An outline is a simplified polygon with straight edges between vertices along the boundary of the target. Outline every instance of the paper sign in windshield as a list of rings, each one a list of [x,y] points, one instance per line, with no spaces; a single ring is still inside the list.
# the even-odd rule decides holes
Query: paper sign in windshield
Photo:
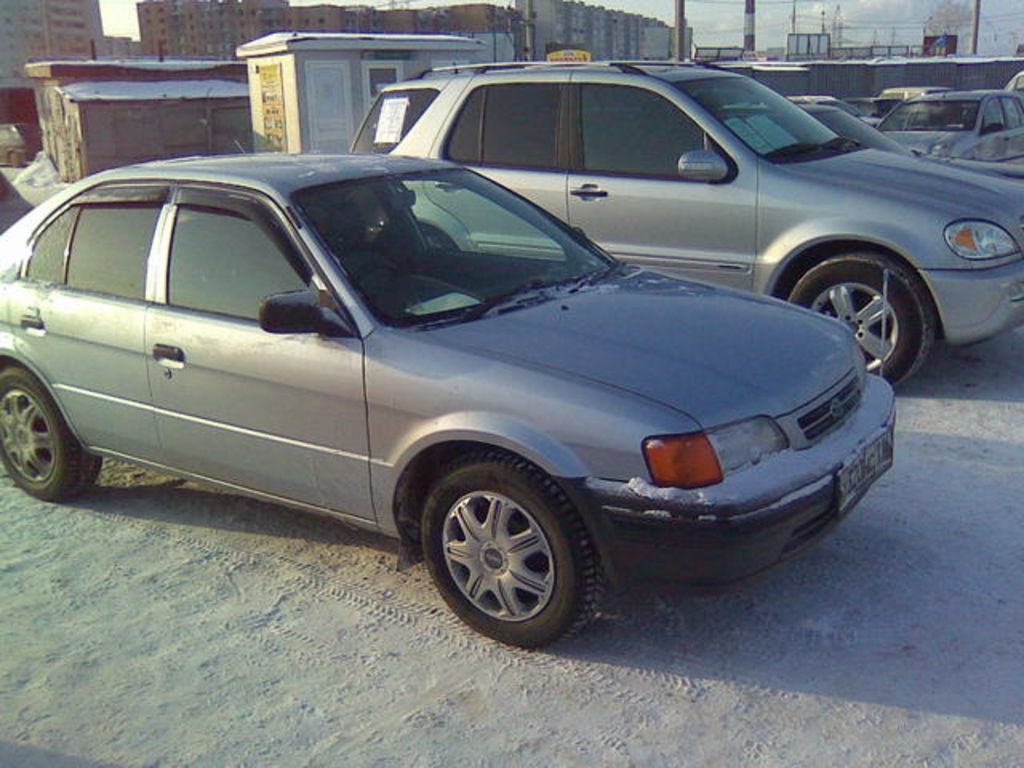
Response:
[[[375,134],[374,144],[396,144],[401,140],[405,117],[409,104],[409,97],[398,97],[386,98],[382,103]]]

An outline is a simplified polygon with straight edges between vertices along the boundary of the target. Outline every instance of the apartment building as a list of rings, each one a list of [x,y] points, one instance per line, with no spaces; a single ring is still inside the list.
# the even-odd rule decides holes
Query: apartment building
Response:
[[[544,60],[546,53],[563,48],[583,49],[590,52],[595,59],[668,59],[671,34],[669,28],[665,23],[653,18],[569,0],[516,0],[516,7],[527,25],[532,24],[534,50],[526,53],[528,58]]]
[[[238,46],[268,34],[281,31],[323,32],[398,33],[411,34],[436,33],[494,37],[486,43],[501,58],[517,58],[521,49],[522,23],[517,13],[506,8],[483,3],[440,8],[398,9],[388,10],[369,6],[328,4],[292,6],[285,0],[144,0],[137,5],[142,51],[144,55],[160,56],[232,58]]]
[[[16,85],[27,84],[22,68],[27,61],[54,58],[88,58],[96,52],[102,52],[104,44],[98,0],[0,0],[0,85]]]

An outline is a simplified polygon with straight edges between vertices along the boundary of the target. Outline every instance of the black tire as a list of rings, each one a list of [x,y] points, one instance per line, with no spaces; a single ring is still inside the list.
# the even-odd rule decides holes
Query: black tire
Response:
[[[9,477],[21,488],[34,497],[51,502],[64,501],[79,495],[94,483],[102,465],[100,458],[86,452],[71,432],[52,399],[36,378],[22,368],[13,367],[0,371],[0,458]],[[48,438],[44,443],[39,437]]]
[[[885,378],[893,383],[906,379],[918,369],[930,353],[937,335],[938,319],[928,291],[918,276],[891,258],[871,252],[854,252],[834,256],[814,266],[800,277],[788,297],[791,302],[811,308],[820,297],[834,287],[844,284],[855,284],[867,286],[881,295],[884,271],[889,271],[888,302],[895,317],[898,330],[894,348],[885,358],[881,367]],[[850,325],[859,338],[865,329],[858,329],[855,319]],[[872,357],[866,353],[870,364]],[[836,315],[831,309],[827,314]]]
[[[562,490],[550,477],[528,462],[501,451],[493,450],[466,455],[449,464],[431,491],[426,502],[421,536],[424,558],[434,583],[449,606],[465,623],[487,636],[506,644],[529,648],[539,647],[582,630],[597,614],[604,592],[605,581],[598,557],[582,519]],[[513,502],[513,509],[527,513],[526,522],[537,525],[551,556],[542,556],[550,570],[550,592],[542,604],[539,600],[532,606],[536,613],[526,618],[498,618],[473,603],[456,582],[444,549],[445,525],[452,526],[449,515],[459,501],[478,494],[495,494]],[[482,588],[481,599],[488,597],[486,588]],[[486,560],[481,552],[481,567]]]

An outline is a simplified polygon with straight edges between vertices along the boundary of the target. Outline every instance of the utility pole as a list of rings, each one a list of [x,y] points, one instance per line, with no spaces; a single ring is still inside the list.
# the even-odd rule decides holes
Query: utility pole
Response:
[[[536,60],[534,47],[535,43],[535,26],[533,0],[525,0],[525,37],[526,59],[528,61]]]
[[[797,29],[797,0],[793,0],[792,6],[791,23],[791,33],[796,35]]]
[[[689,53],[686,42],[687,34],[687,28],[685,12],[685,0],[676,0],[676,13],[674,35],[675,39],[675,43],[674,47],[677,60],[683,61],[689,59]]]
[[[744,27],[744,48],[745,52],[753,53],[755,50],[755,0],[746,0],[745,6]]]
[[[981,0],[974,0],[972,30],[971,53],[972,55],[976,55],[978,51],[978,44],[981,9]]]

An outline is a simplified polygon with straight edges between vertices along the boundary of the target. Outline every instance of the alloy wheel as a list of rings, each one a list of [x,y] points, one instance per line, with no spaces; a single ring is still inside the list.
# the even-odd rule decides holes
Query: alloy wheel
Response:
[[[14,469],[26,479],[34,483],[45,483],[55,470],[55,442],[53,432],[40,405],[30,393],[20,389],[13,389],[8,391],[0,401],[0,443]]]
[[[877,370],[897,346],[900,331],[898,319],[890,303],[885,302],[881,293],[870,286],[861,283],[843,282],[832,286],[818,295],[811,304],[811,309],[839,320],[850,328],[867,359],[868,370]]]

